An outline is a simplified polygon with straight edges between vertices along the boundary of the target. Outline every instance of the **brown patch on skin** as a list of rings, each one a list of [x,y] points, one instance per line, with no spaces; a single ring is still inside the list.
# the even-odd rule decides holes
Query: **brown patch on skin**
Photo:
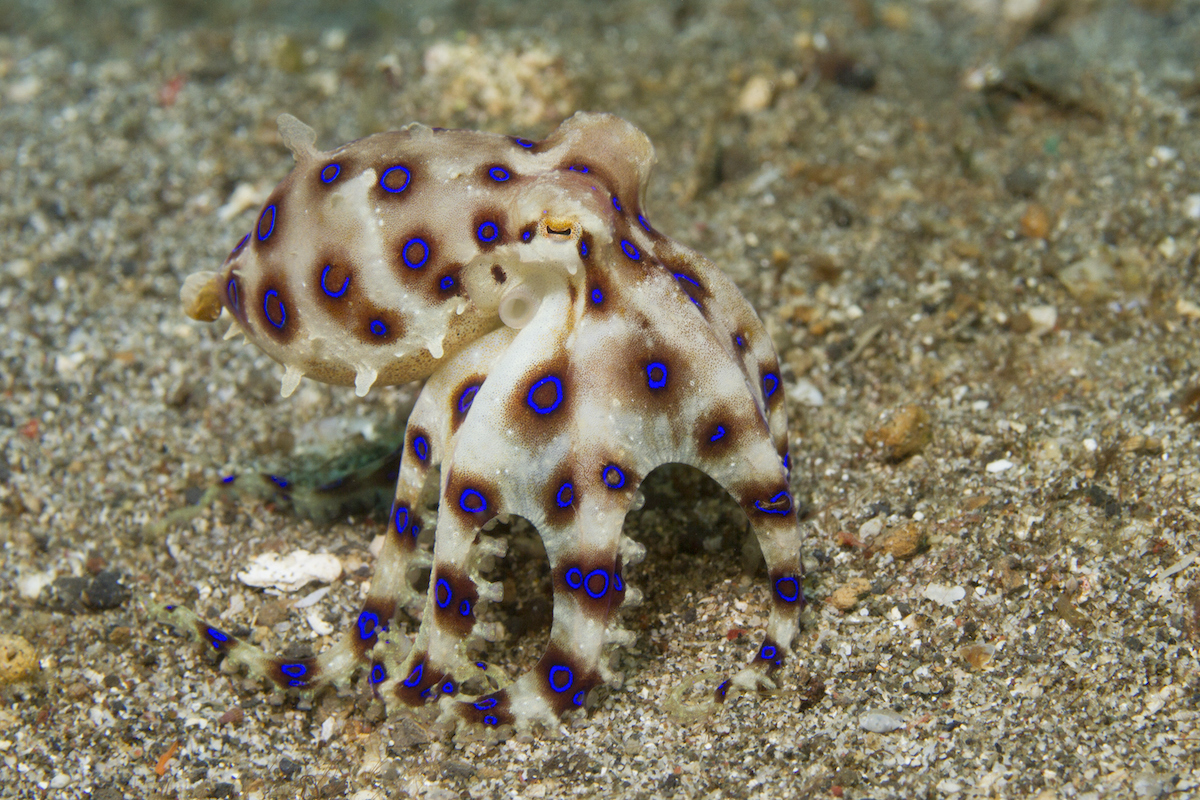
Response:
[[[414,458],[417,466],[423,470],[429,468],[432,451],[432,441],[427,431],[422,427],[410,424],[406,432],[406,452]]]
[[[768,636],[764,640],[752,662],[752,666],[756,666],[760,665],[765,667],[765,672],[769,675],[779,668],[784,663],[786,653]]]
[[[779,523],[794,526],[796,522],[796,502],[782,476],[774,479],[742,482],[731,488],[731,492],[754,524]]]
[[[434,617],[440,627],[463,637],[470,633],[475,623],[475,608],[478,601],[477,589],[466,573],[447,563],[437,563],[430,584],[434,602]]]
[[[507,216],[501,209],[493,207],[485,207],[478,210],[472,218],[470,236],[481,252],[488,252],[512,240],[507,229]],[[494,236],[487,241],[481,235],[481,229],[490,224],[494,229]],[[484,232],[492,230],[488,228]]]
[[[445,299],[456,296],[464,296],[464,291],[460,277],[462,269],[462,264],[455,264],[440,271],[436,278],[435,283],[439,297]]]
[[[622,365],[613,371],[612,393],[631,408],[644,408],[652,412],[668,412],[682,407],[682,392],[704,391],[703,385],[691,386],[693,377],[689,359],[684,353],[671,346],[653,340],[647,345],[646,336],[631,333],[621,355]]]
[[[587,159],[576,158],[568,156],[567,160],[559,164],[558,169],[567,171],[589,178],[592,184],[603,189],[611,196],[617,196],[616,184],[610,172],[605,168]],[[614,213],[618,213],[609,205]]]
[[[308,182],[314,195],[319,197],[322,193],[334,191],[347,180],[358,176],[363,168],[357,155],[353,150],[345,153],[345,148],[340,148],[340,152],[336,153],[331,157],[313,165]],[[331,165],[337,165],[336,176],[327,182],[322,177],[332,175],[334,171],[330,169]]]
[[[194,623],[195,629],[200,638],[215,650],[223,655],[227,653],[243,641],[239,638],[209,624],[204,619],[196,619]],[[174,606],[168,606],[167,611],[173,610]]]
[[[805,609],[807,603],[803,590],[803,569],[798,559],[796,570],[791,572],[784,570],[775,570],[770,573],[770,580],[772,600],[776,611],[784,616],[796,616]]]
[[[738,413],[725,405],[708,410],[698,418],[693,429],[697,453],[702,459],[718,459],[736,451],[744,444],[746,436],[751,435],[751,425],[762,426],[761,417],[754,411],[749,419],[745,413]]]
[[[395,601],[384,597],[368,597],[364,603],[359,615],[355,622],[355,628],[350,638],[354,651],[360,659],[373,647],[377,640],[379,632],[388,630],[395,611]],[[368,634],[364,639],[363,633]]]
[[[760,364],[761,385],[768,413],[781,406],[784,398],[783,384],[779,374],[779,369],[777,360]]]
[[[295,172],[288,175],[272,192],[260,212],[251,231],[250,243],[253,247],[254,252],[261,258],[278,251],[283,244],[288,223],[286,211],[290,208],[289,198],[295,178]],[[267,210],[274,207],[273,215]]]
[[[221,303],[242,323],[246,322],[245,309],[245,294],[240,278],[234,274],[234,269],[230,269],[223,274],[221,281],[220,294]]]
[[[551,474],[542,491],[542,505],[547,525],[558,528],[570,524],[574,519],[581,500],[579,489],[574,479],[572,468],[573,459],[568,456]],[[570,488],[564,488],[569,484]]]
[[[540,694],[558,717],[570,710],[583,707],[589,690],[602,682],[597,669],[583,662],[551,641],[531,673],[538,675]]]
[[[552,583],[556,597],[566,595],[575,601],[585,615],[592,619],[607,620],[623,603],[626,591],[621,564],[615,553],[604,553],[583,551],[576,560],[565,560],[553,570]]]
[[[507,276],[505,272],[501,266],[497,264],[494,264],[491,269],[491,273],[494,281],[498,284],[502,284],[506,282]]]
[[[319,256],[310,273],[310,284],[313,288],[312,293],[318,304],[337,320],[344,321],[356,298],[361,294],[357,272],[348,254],[343,251],[326,251]]]
[[[300,327],[297,307],[292,298],[289,280],[273,271],[265,273],[261,282],[256,300],[257,312],[252,312],[254,319],[255,327],[276,343],[284,346],[294,338]]]
[[[412,534],[412,529],[416,518],[414,513],[407,503],[395,502],[392,507],[390,516],[388,520],[388,534],[402,551],[410,551],[416,548],[416,539]]]
[[[703,312],[707,312],[709,302],[711,295],[708,288],[701,277],[679,253],[673,251],[669,251],[659,256],[663,268],[672,274],[678,288]],[[667,248],[656,248],[656,252],[662,250]]]
[[[491,482],[466,475],[460,470],[452,468],[446,482],[443,507],[448,506],[451,513],[455,514],[466,530],[477,530],[498,514],[501,493]]]
[[[585,295],[586,311],[591,314],[607,314],[615,310],[618,306],[617,297],[605,270],[594,266],[590,263],[585,263]],[[585,233],[585,237],[591,236]]]
[[[450,410],[451,428],[451,434],[455,433],[465,418],[476,395],[486,376],[475,374],[460,382],[449,398],[451,406]]]
[[[510,709],[511,701],[507,690],[500,690],[471,701],[455,704],[453,709],[466,721],[492,727],[500,725],[510,725],[515,722],[515,718]]]
[[[530,446],[543,446],[562,432],[567,423],[574,415],[575,401],[574,382],[571,371],[569,358],[565,350],[560,350],[559,354],[549,361],[543,362],[528,370],[509,395],[506,405],[505,416],[522,442]]]
[[[404,336],[406,329],[404,317],[395,311],[377,307],[363,300],[355,304],[355,324],[353,331],[362,342],[372,345],[384,345],[392,343]]]
[[[420,158],[398,158],[392,157],[382,159],[374,165],[377,177],[370,191],[370,201],[390,208],[413,197],[429,184],[429,178]],[[380,184],[386,180],[389,186],[396,187],[401,183],[402,170],[388,171],[398,166],[408,171],[409,177],[407,184],[402,191],[388,191]]]
[[[434,694],[433,688],[440,683],[446,677],[446,673],[428,664],[428,655],[422,652],[414,662],[414,667],[405,675],[397,681],[394,687],[395,696],[402,702],[410,706],[424,705]]]
[[[430,297],[437,297],[437,278],[441,273],[438,258],[440,243],[435,235],[428,228],[418,227],[403,232],[393,237],[389,243],[385,245],[385,251],[392,253],[391,265],[392,271],[404,286]],[[426,254],[425,260],[420,259],[421,247],[417,240],[424,243]],[[411,262],[421,266],[409,266]]]
[[[594,238],[590,232],[585,230],[581,233],[577,249],[581,261],[585,264],[585,269],[589,269],[591,264],[596,257]]]
[[[273,659],[266,675],[282,689],[305,689],[318,679],[321,672],[316,658],[307,658],[303,659],[291,660]]]

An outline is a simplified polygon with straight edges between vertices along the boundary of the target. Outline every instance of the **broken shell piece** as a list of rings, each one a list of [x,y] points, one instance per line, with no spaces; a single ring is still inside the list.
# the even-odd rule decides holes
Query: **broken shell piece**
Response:
[[[288,592],[296,591],[311,582],[331,583],[341,575],[342,567],[340,560],[330,553],[314,554],[303,549],[282,556],[276,553],[264,553],[255,557],[247,569],[237,574],[237,579],[245,585],[261,588],[271,588]]]
[[[194,320],[208,322],[214,321],[220,316],[222,309],[216,272],[203,271],[188,275],[180,291],[180,297],[185,314]]]

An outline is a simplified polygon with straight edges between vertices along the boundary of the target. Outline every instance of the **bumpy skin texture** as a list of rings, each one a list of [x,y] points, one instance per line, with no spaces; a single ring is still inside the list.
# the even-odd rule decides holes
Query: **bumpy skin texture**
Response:
[[[441,699],[444,716],[487,726],[550,723],[585,702],[608,675],[607,649],[630,638],[616,623],[617,609],[638,599],[623,573],[644,551],[621,531],[639,483],[654,467],[674,461],[694,465],[724,486],[747,513],[768,566],[773,602],[766,635],[755,659],[733,679],[742,688],[764,688],[793,641],[804,602],[798,521],[788,482],[787,427],[776,354],[762,324],[733,283],[707,260],[656,231],[643,216],[642,202],[654,151],[644,133],[612,115],[578,113],[541,142],[414,125],[319,153],[312,130],[285,114],[279,126],[298,163],[270,197],[253,231],[234,249],[220,272],[190,276],[181,295],[190,316],[212,321],[225,309],[249,339],[285,366],[284,395],[291,394],[301,374],[366,391],[373,385],[428,378],[410,417],[387,538],[368,597],[353,629],[318,658],[291,662],[273,657],[175,607],[167,615],[253,674],[305,691],[348,682],[361,666],[389,706]],[[482,534],[490,520],[515,514],[532,522],[544,540],[554,583],[554,610],[550,645],[534,669],[502,689],[466,651],[479,638],[495,638],[479,617],[480,603],[500,598],[501,588],[479,576],[481,558],[504,553],[502,543]],[[400,610],[419,601],[409,574],[426,565],[433,567],[419,632],[411,646],[389,628]],[[437,517],[421,499],[434,475],[440,475]],[[464,700],[463,682],[491,692]]]

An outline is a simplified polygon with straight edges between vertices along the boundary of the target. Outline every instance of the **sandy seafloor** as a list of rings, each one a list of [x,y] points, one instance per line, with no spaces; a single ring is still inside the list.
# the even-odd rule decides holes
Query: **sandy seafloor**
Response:
[[[1200,2],[765,2],[761,0],[502,4],[462,0],[454,5],[319,12],[313,4],[189,3],[174,11],[132,3],[6,3],[0,10],[0,628],[36,647],[37,674],[0,689],[0,797],[76,798],[829,797],[1188,797],[1200,795],[1200,462],[1200,72]],[[767,322],[784,365],[812,603],[777,696],[739,697],[700,722],[671,716],[665,698],[698,671],[732,672],[752,655],[769,600],[739,509],[696,474],[677,469],[654,475],[626,530],[650,551],[630,576],[646,600],[625,617],[638,642],[615,656],[620,683],[599,694],[591,715],[530,737],[442,736],[419,711],[386,717],[365,690],[294,704],[220,671],[199,647],[149,617],[146,602],[179,598],[276,649],[296,640],[323,647],[306,614],[234,579],[254,555],[303,549],[336,553],[348,572],[316,606],[317,627],[350,625],[371,568],[367,548],[383,524],[365,516],[318,524],[254,496],[223,501],[163,530],[154,527],[231,471],[297,465],[399,430],[413,389],[374,389],[366,399],[308,382],[288,401],[278,397],[279,366],[181,313],[177,290],[190,271],[216,269],[291,162],[273,123],[286,110],[313,124],[324,147],[413,121],[542,137],[574,109],[612,110],[648,132],[660,158],[647,201],[655,226],[710,256],[732,275]],[[530,530],[517,526],[498,572],[511,593],[493,612],[509,633],[488,655],[512,677],[535,660],[547,637],[548,572]],[[906,459],[875,446],[882,422],[912,404],[928,415],[933,440]]]

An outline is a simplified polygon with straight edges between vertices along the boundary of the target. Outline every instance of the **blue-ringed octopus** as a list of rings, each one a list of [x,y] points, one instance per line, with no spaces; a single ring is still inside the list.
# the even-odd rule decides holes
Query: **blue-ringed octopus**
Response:
[[[789,484],[787,424],[777,356],[760,319],[732,281],[708,260],[652,227],[642,205],[654,154],[649,138],[631,124],[607,113],[576,113],[543,140],[412,125],[321,152],[313,130],[288,114],[279,118],[280,133],[297,161],[218,272],[194,273],[180,291],[186,312],[197,321],[231,317],[232,327],[284,366],[282,394],[291,395],[302,376],[367,392],[373,386],[426,380],[408,422],[386,539],[360,615],[337,643],[316,657],[297,660],[275,657],[178,606],[167,606],[165,615],[238,665],[282,688],[313,692],[364,673],[389,708],[437,701],[446,720],[492,726],[553,725],[570,711],[587,707],[590,692],[611,677],[608,650],[632,637],[616,623],[617,611],[640,596],[627,582],[626,567],[640,560],[645,549],[621,532],[641,481],[657,466],[677,461],[701,469],[727,490],[747,514],[768,568],[772,604],[766,632],[752,662],[716,690],[769,688],[797,632],[804,601],[799,515]],[[481,604],[501,599],[501,586],[480,576],[481,560],[504,553],[504,541],[484,534],[491,521],[517,516],[533,524],[545,544],[554,592],[550,642],[536,666],[505,687],[467,649],[497,634],[481,617]],[[394,629],[400,610],[424,604],[412,645]],[[410,579],[423,568],[431,570],[423,600]]]

